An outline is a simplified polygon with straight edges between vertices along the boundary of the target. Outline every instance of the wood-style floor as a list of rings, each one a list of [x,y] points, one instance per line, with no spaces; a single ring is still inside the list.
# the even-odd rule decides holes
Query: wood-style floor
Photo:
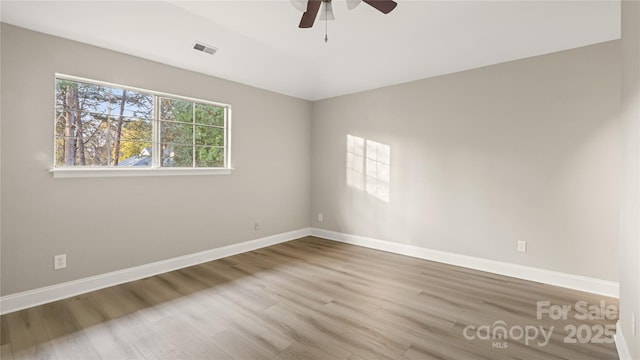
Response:
[[[581,300],[598,306],[603,299],[608,304],[618,305],[614,299],[373,250],[310,237],[109,288],[68,299],[1,316],[1,359],[282,359],[561,359],[618,359],[614,344],[567,344],[562,341],[568,334],[564,326],[583,325],[596,329],[616,320],[576,320],[572,311],[565,320],[536,319],[537,301],[549,300],[552,305],[572,305]],[[514,338],[521,334],[513,327],[542,326],[547,332],[553,327],[550,343],[539,347],[542,336],[526,345],[523,339],[482,340],[465,338],[465,327],[498,326],[502,320]],[[580,339],[586,340],[587,331],[583,329]],[[468,330],[467,335],[484,335]]]

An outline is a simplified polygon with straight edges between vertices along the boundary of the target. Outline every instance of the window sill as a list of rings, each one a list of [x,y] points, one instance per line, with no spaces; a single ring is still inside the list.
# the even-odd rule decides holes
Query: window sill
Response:
[[[98,177],[120,177],[143,176],[181,176],[204,175],[228,175],[232,173],[232,168],[105,168],[95,167],[93,168],[56,168],[48,170],[53,174],[53,178],[75,178]]]

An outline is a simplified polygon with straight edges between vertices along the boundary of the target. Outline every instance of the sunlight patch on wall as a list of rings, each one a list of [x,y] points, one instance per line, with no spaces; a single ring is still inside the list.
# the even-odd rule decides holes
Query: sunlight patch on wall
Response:
[[[363,138],[347,135],[347,148],[346,169],[347,185],[359,190],[364,190],[364,160],[365,142]]]
[[[385,144],[355,136],[347,135],[346,168],[346,182],[348,186],[362,191],[383,201],[389,202],[390,198],[390,146]]]

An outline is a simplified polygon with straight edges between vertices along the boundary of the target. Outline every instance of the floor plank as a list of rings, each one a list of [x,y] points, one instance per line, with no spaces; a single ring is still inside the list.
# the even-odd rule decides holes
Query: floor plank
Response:
[[[615,325],[616,319],[578,320],[574,309],[563,319],[554,320],[547,316],[537,320],[537,302],[546,301],[553,305],[575,305],[577,301],[618,306],[615,299],[330,241],[312,237],[301,239],[218,260],[4,315],[0,319],[0,355],[3,359],[243,359],[321,359],[342,360],[389,359],[617,359],[616,347],[608,336],[603,343],[595,343],[584,334]],[[488,336],[500,325],[507,330],[545,331],[551,335],[547,344],[541,335],[526,341],[514,333],[507,339]],[[585,343],[566,343],[567,337],[579,327]]]

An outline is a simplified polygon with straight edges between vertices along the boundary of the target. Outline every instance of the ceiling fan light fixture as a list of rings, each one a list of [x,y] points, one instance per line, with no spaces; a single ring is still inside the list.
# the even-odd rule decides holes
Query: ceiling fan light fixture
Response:
[[[290,2],[294,8],[301,12],[305,12],[307,8],[307,0],[290,0]]]
[[[351,10],[355,9],[362,1],[363,0],[346,0],[347,6],[348,9]]]
[[[335,18],[332,7],[332,2],[330,1],[323,1],[322,9],[320,11],[320,15],[319,20],[325,21],[328,20],[335,20]]]

